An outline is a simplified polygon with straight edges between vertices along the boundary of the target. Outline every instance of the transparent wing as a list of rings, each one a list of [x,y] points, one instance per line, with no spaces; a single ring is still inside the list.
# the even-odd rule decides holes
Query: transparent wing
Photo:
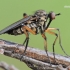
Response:
[[[20,20],[12,24],[5,28],[0,31],[0,35],[6,33],[6,32],[18,27],[24,25],[24,23],[30,19],[31,17],[32,16],[28,16],[27,18],[20,19]]]

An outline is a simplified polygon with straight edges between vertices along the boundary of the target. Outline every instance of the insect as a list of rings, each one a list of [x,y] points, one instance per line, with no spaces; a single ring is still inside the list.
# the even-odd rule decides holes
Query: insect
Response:
[[[55,57],[55,52],[54,54],[55,50],[54,52],[54,46],[58,37],[58,34],[55,33],[50,30],[55,30],[59,31],[59,29],[55,28],[48,28],[50,24],[52,21],[53,20],[54,20],[56,16],[60,15],[60,13],[56,14],[54,12],[46,13],[46,11],[42,10],[37,10],[33,15],[29,16],[25,13],[23,14],[23,18],[20,20],[14,23],[0,31],[0,35],[3,34],[7,33],[7,34],[11,35],[15,35],[15,36],[19,35],[24,34],[26,35],[26,39],[24,40],[23,45],[26,43],[24,53],[25,54],[29,41],[29,33],[33,33],[31,34],[36,35],[40,33],[44,40],[44,46],[46,53],[48,57],[49,62],[50,61],[47,51],[47,39],[45,33],[46,32],[47,32],[56,36],[56,38],[53,44],[53,49],[54,59]],[[49,20],[47,24],[46,23],[49,18]],[[62,46],[61,45],[61,41],[60,44],[61,48]],[[22,60],[22,57],[21,58]]]

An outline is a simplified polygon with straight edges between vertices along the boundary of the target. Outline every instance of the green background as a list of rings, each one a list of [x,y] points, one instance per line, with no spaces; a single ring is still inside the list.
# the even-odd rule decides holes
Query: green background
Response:
[[[61,33],[62,44],[66,52],[70,55],[70,48],[69,50],[70,46],[69,48],[70,44],[70,8],[66,8],[63,6],[68,6],[70,5],[70,1],[68,0],[63,1],[65,0],[0,0],[0,30],[1,30],[7,26],[13,23],[14,22],[15,22],[22,18],[22,15],[25,11],[28,15],[32,15],[36,10],[42,9],[46,11],[47,12],[54,11],[56,13],[61,13],[61,16],[56,17],[56,19],[51,23],[50,27],[52,27],[59,28]],[[14,64],[19,70],[25,70],[23,69],[28,70],[32,70],[30,69],[22,62],[21,62],[18,60],[8,57],[1,55],[0,56],[0,61],[4,61],[10,64]],[[38,48],[44,50],[44,45],[43,40],[41,36],[42,35],[34,35],[30,34],[30,39],[29,46],[36,48]],[[22,44],[25,38],[25,35],[13,36],[5,34],[4,35],[0,35],[0,38],[3,39],[11,41]],[[48,42],[48,51],[52,52],[52,45],[55,38],[56,37],[47,33],[46,34]],[[55,46],[56,53],[59,54],[64,55],[64,54],[61,49],[59,45],[59,44],[58,40]],[[59,32],[55,31],[56,32],[58,33]]]

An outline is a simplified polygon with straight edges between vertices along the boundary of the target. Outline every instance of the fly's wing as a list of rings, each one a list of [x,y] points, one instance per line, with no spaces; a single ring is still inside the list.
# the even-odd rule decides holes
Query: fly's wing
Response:
[[[24,25],[24,23],[30,19],[32,17],[30,16],[26,17],[28,18],[24,18],[12,24],[0,31],[0,35],[6,33],[6,32],[18,27]]]

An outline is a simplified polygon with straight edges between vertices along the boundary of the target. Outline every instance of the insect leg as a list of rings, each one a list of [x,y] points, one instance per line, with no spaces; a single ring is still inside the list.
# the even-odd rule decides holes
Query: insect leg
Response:
[[[65,51],[63,47],[62,46],[61,42],[60,31],[61,30],[57,29],[59,34],[59,43],[61,48],[65,55],[68,55],[66,56],[70,57]]]
[[[23,28],[24,33],[26,36],[26,38],[23,44],[26,42],[25,49],[23,54],[20,59],[21,61],[23,57],[23,55],[25,55],[26,50],[28,46],[29,40],[29,35],[27,31],[25,31],[27,30]]]
[[[29,37],[27,38],[26,39],[26,44],[24,52],[24,55],[28,46],[29,41]]]
[[[42,36],[44,39],[44,48],[47,55],[48,59],[50,63],[51,66],[51,62],[47,51],[47,40],[45,34],[42,34]]]
[[[67,56],[69,56],[65,51],[62,46],[61,44],[61,40],[60,33],[59,29],[55,28],[47,28],[49,29],[45,30],[47,32],[56,36],[56,37],[53,44],[53,51],[54,57],[55,59],[55,55],[54,46],[56,42],[56,41],[58,38],[59,36],[59,43],[62,50]],[[57,30],[58,32],[58,34],[54,32],[50,31],[52,30]]]
[[[34,31],[28,27],[27,26],[23,26],[22,28],[24,32],[24,28],[25,29],[33,34],[36,34],[35,31]],[[26,38],[23,44],[24,45],[27,39]]]
[[[26,43],[27,39],[27,37],[23,43],[23,45]]]
[[[56,62],[55,57],[55,53],[54,46],[58,38],[58,34],[54,32],[50,31],[51,30],[56,29],[54,28],[49,28],[45,31],[51,34],[56,36],[55,40],[54,40],[53,44],[52,48],[53,46],[53,52],[54,58],[54,62]]]
[[[27,26],[23,26],[22,29],[24,30],[25,29],[35,35],[36,35],[36,32],[31,29]]]
[[[29,41],[29,35],[27,31],[32,32],[30,33],[35,34],[37,33],[33,31],[33,30],[26,26],[23,26],[22,29],[24,33],[26,36],[26,38],[23,44],[26,42],[25,51],[24,49],[24,54],[23,54],[24,56],[26,51]],[[22,60],[23,56],[21,56],[20,60]]]
[[[26,35],[26,38],[23,44],[26,42],[26,47],[24,52],[25,52],[29,41],[29,35],[27,31],[31,32],[32,34],[36,34],[36,32],[31,29],[29,27],[25,26],[21,28],[23,29],[24,33]],[[26,31],[27,30],[27,31]]]

